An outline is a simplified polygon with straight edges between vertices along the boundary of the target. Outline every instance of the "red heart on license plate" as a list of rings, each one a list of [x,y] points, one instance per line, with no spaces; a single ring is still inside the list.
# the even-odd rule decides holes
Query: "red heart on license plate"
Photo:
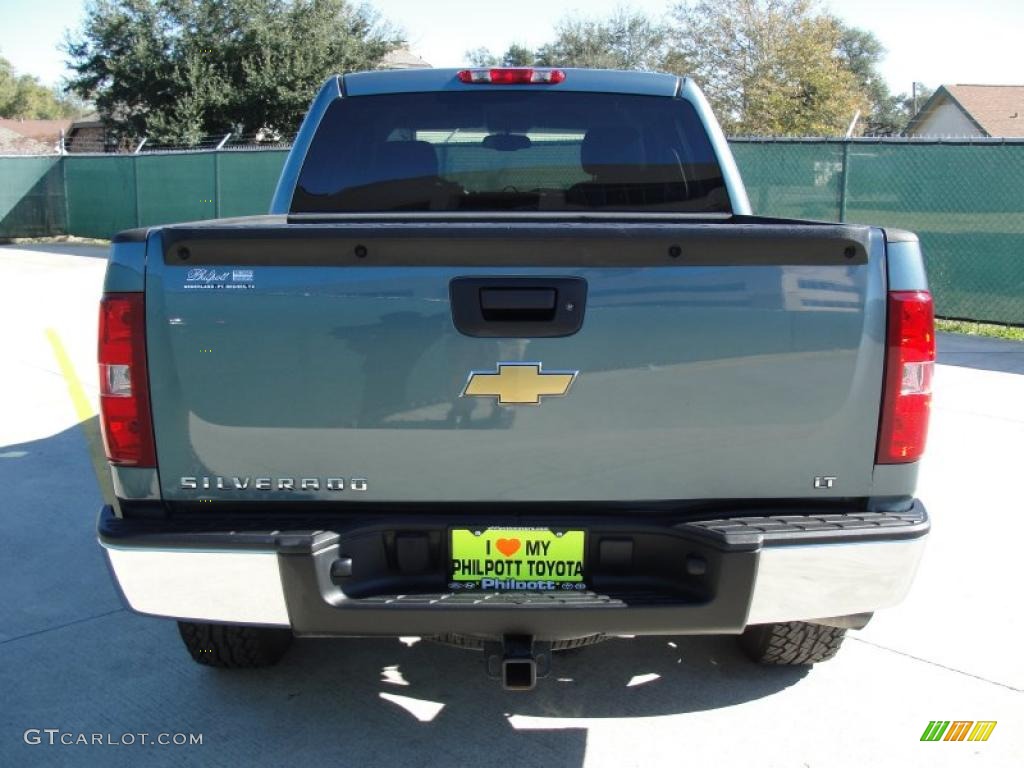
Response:
[[[510,557],[516,553],[520,549],[521,543],[519,539],[511,539],[499,538],[495,544],[496,548],[506,557]]]

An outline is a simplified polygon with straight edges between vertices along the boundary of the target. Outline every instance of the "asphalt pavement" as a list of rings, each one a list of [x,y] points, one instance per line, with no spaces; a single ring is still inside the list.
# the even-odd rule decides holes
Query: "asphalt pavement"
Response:
[[[320,763],[336,765],[471,766],[858,766],[1021,765],[1024,760],[1024,631],[1020,545],[1024,538],[1024,344],[941,335],[931,438],[918,489],[933,518],[933,530],[913,592],[902,606],[879,613],[864,631],[851,632],[837,659],[808,670],[754,667],[739,654],[731,637],[622,638],[556,657],[553,674],[532,693],[506,693],[484,675],[480,655],[415,640],[298,640],[283,662],[270,670],[220,671],[198,667],[186,655],[173,622],[139,616],[125,609],[114,590],[95,536],[95,518],[103,498],[88,448],[96,441],[95,329],[106,249],[101,247],[55,244],[0,247],[0,321],[3,331],[0,395],[0,678],[0,765],[238,765]],[[920,742],[931,720],[997,721],[987,742]],[[142,744],[147,741],[201,738],[202,744]]]

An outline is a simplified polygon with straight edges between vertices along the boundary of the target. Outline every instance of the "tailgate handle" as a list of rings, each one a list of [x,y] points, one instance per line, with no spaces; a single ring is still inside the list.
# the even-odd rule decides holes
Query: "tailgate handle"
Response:
[[[551,321],[554,317],[558,292],[553,288],[480,288],[480,302],[484,320],[501,322],[518,321]]]
[[[470,336],[500,338],[562,337],[576,333],[582,325],[587,295],[586,279],[575,277],[457,277],[450,282],[450,297],[454,324],[461,333]]]

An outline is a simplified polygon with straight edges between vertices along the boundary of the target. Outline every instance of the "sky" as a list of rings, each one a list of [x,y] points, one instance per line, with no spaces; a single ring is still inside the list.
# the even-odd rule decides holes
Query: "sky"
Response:
[[[893,92],[909,92],[915,80],[933,87],[946,83],[1024,83],[1024,60],[1021,56],[1021,37],[1024,32],[1024,0],[821,0],[821,4],[852,25],[873,31],[889,51],[880,68]],[[536,47],[551,39],[552,25],[564,15],[583,11],[592,16],[606,15],[622,4],[622,0],[566,0],[563,4],[545,0],[516,0],[506,3],[483,0],[377,0],[371,4],[405,31],[412,51],[435,66],[457,66],[465,63],[465,51],[482,46],[501,52],[513,41]],[[57,84],[67,73],[58,47],[67,28],[77,28],[83,17],[85,0],[0,0],[0,55],[12,62],[18,72],[36,75],[46,84]],[[672,0],[634,0],[626,4],[656,16],[665,12]]]

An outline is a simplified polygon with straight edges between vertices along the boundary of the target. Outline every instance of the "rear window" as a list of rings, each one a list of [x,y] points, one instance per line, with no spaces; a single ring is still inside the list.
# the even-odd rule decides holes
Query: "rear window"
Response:
[[[422,211],[594,211],[729,212],[729,202],[718,161],[693,106],[682,99],[616,94],[487,89],[476,92],[461,91],[365,96],[338,99],[328,108],[309,148],[292,201],[292,213]]]

